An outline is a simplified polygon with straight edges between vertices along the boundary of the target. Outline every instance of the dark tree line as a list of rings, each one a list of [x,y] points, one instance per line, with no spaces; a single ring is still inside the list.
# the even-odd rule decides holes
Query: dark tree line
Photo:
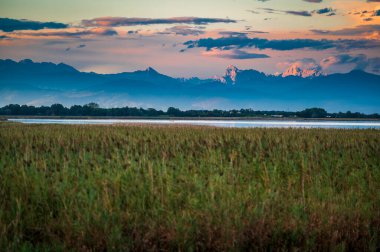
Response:
[[[50,106],[42,106],[38,107],[25,105],[10,104],[0,108],[0,115],[7,116],[92,116],[115,117],[125,117],[129,116],[140,117],[289,117],[312,118],[367,118],[380,119],[380,114],[373,114],[353,113],[349,111],[336,113],[329,113],[325,110],[321,108],[309,108],[298,112],[276,111],[256,111],[251,109],[229,110],[191,110],[183,111],[179,109],[171,107],[164,111],[151,108],[146,109],[133,107],[111,108],[100,108],[98,104],[94,103],[90,103],[85,105],[74,105],[69,108],[65,107],[61,104],[54,104]]]

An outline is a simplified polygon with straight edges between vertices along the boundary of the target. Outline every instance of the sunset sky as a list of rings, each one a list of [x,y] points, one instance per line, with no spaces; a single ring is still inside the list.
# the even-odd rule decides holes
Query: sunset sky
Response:
[[[345,72],[355,69],[360,69],[370,72],[380,74],[380,0],[207,0],[144,0],[134,1],[112,0],[67,0],[63,1],[41,0],[0,0],[0,58],[19,60],[27,58],[37,61],[63,62],[73,66],[82,71],[92,71],[100,73],[112,73],[144,69],[150,66],[162,73],[177,77],[199,76],[204,78],[222,74],[227,65],[233,64],[242,69],[255,69],[271,74],[284,71],[290,64],[296,63],[302,65],[320,65],[326,73]]]

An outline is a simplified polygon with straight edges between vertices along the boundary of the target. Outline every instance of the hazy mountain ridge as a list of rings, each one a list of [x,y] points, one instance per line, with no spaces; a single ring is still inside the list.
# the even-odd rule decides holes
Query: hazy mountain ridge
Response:
[[[380,76],[356,70],[345,74],[324,75],[319,69],[302,69],[296,66],[290,66],[284,73],[277,76],[265,74],[256,70],[241,70],[234,66],[228,66],[223,76],[208,79],[190,78],[175,78],[162,74],[150,67],[145,70],[112,74],[102,74],[81,72],[66,64],[42,63],[36,63],[30,60],[24,60],[17,62],[10,60],[0,60],[0,95],[1,105],[12,103],[44,105],[59,102],[67,105],[74,104],[82,104],[93,101],[105,106],[117,106],[130,105],[161,108],[175,106],[186,109],[216,108],[220,109],[239,108],[274,109],[301,109],[306,107],[317,106],[332,110],[351,110],[367,112],[380,112]]]

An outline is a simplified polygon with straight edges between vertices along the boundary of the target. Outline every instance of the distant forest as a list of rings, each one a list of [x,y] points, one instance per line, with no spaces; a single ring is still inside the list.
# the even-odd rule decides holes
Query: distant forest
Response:
[[[171,107],[164,111],[151,108],[146,109],[133,107],[109,108],[101,108],[97,103],[90,103],[85,105],[74,105],[69,108],[65,107],[61,104],[54,104],[50,106],[42,106],[38,107],[25,105],[10,104],[0,108],[0,115],[5,116],[77,116],[122,117],[274,117],[279,118],[283,117],[314,118],[359,118],[380,119],[380,114],[365,114],[357,112],[350,112],[328,113],[325,109],[319,108],[309,108],[298,112],[278,111],[260,111],[251,109],[229,110],[189,110],[183,111],[179,109]]]

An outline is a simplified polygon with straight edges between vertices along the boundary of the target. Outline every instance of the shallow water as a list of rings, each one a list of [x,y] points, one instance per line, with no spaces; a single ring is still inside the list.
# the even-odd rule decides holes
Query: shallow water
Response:
[[[149,119],[7,119],[10,121],[31,124],[65,124],[78,125],[111,124],[164,124],[171,125],[175,124],[184,125],[199,125],[236,128],[256,128],[260,127],[265,128],[327,128],[360,129],[370,129],[368,128],[380,129],[380,121],[335,121],[319,120],[307,121],[285,120],[210,120],[163,120],[159,119],[155,120]]]

